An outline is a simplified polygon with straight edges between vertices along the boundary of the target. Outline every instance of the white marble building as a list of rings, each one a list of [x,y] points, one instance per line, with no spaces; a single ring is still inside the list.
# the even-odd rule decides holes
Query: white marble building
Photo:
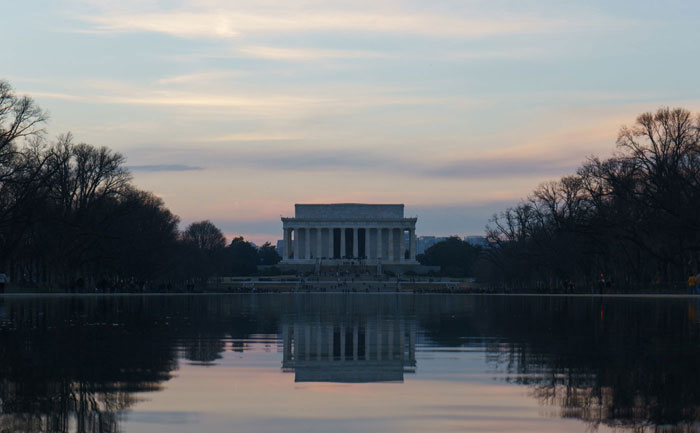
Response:
[[[354,262],[369,265],[417,265],[415,227],[417,218],[404,218],[404,204],[363,204],[348,203],[344,204],[295,204],[295,217],[282,217],[283,233],[282,264],[295,265],[307,265],[314,264],[333,265]]]

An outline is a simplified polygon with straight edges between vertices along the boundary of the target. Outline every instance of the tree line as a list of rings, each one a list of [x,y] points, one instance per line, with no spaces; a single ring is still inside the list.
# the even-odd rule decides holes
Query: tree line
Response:
[[[640,115],[633,126],[621,128],[617,141],[617,152],[610,158],[589,157],[574,174],[541,185],[519,204],[495,215],[486,229],[491,248],[476,248],[454,237],[432,247],[419,258],[424,265],[441,265],[443,274],[454,276],[476,276],[480,281],[496,287],[549,290],[614,287],[623,290],[651,290],[680,289],[687,284],[688,275],[700,273],[700,117],[682,108],[664,108]],[[113,288],[122,285],[176,287],[204,284],[210,277],[254,274],[258,264],[274,265],[281,259],[270,243],[257,248],[239,236],[227,244],[222,232],[209,221],[195,222],[180,232],[180,221],[155,194],[135,188],[123,155],[110,149],[77,142],[69,132],[49,141],[43,128],[49,115],[28,96],[18,96],[7,82],[0,80],[0,273],[7,273],[13,282],[28,286]]]
[[[417,257],[421,264],[441,266],[441,275],[454,277],[473,276],[489,287],[519,290],[568,291],[610,290],[675,291],[687,289],[689,276],[700,273],[700,116],[681,108],[662,108],[653,113],[642,113],[632,126],[623,126],[618,134],[616,151],[611,158],[589,157],[575,172],[556,181],[543,183],[518,204],[493,216],[485,230],[489,247],[474,247],[454,236],[436,244]]]
[[[208,277],[220,275],[244,275],[255,271],[256,264],[273,264],[280,260],[269,242],[259,249],[239,236],[228,245],[221,231],[208,221],[194,223],[179,231],[180,219],[167,208],[160,197],[134,187],[124,156],[108,148],[77,142],[70,133],[61,135],[52,141],[47,139],[44,126],[49,115],[28,96],[19,96],[7,82],[0,80],[0,273],[6,273],[15,284],[38,287],[87,288],[147,287],[152,289],[156,286],[176,288],[205,282]]]
[[[572,174],[555,181],[542,184],[520,203],[494,216],[487,229],[487,237],[493,247],[484,250],[481,257],[488,266],[480,266],[483,279],[497,285],[518,288],[615,288],[621,290],[677,290],[687,287],[688,276],[700,272],[700,117],[682,108],[662,108],[654,113],[645,113],[638,116],[634,125],[621,127],[617,140],[617,152],[609,158],[590,157]]]

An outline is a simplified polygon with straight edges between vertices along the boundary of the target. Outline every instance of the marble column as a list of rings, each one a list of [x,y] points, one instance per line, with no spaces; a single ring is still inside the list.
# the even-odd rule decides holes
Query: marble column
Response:
[[[364,256],[368,259],[370,259],[370,250],[371,252],[370,243],[370,228],[365,228],[365,244],[364,242],[365,247]]]
[[[330,260],[334,258],[334,228],[332,227],[328,229],[329,235],[329,252],[328,256]]]
[[[405,358],[405,332],[404,321],[402,320],[399,324],[399,347],[400,349],[399,354],[399,358],[402,360],[406,359]]]
[[[301,328],[297,325],[296,325],[292,328],[294,343],[292,346],[293,351],[292,353],[292,357],[295,362],[299,360],[300,348],[300,342]]]
[[[364,359],[365,360],[370,360],[371,358],[371,326],[369,320],[367,320],[364,325],[365,346]]]
[[[356,361],[358,360],[358,337],[359,333],[358,326],[359,325],[355,324],[353,326],[353,360]]]
[[[304,229],[305,233],[305,245],[304,258],[306,259],[310,259],[311,257],[310,251],[311,239],[310,232],[310,228],[306,228]]]
[[[416,340],[415,327],[414,329],[412,325],[408,325],[410,326],[409,331],[409,337],[408,354],[409,362],[411,365],[415,365],[415,350]]]
[[[341,237],[340,242],[341,240],[341,246],[340,257],[341,259],[345,257],[346,251],[346,230],[344,227],[340,229],[341,231]]]
[[[292,230],[294,230],[294,237],[293,241],[294,247],[293,245],[294,253],[294,260],[299,260],[300,258],[299,254],[300,246],[300,241],[299,234],[300,230],[296,227]]]
[[[328,357],[329,361],[333,361],[334,357],[333,353],[334,345],[334,329],[332,325],[329,325],[325,328],[327,329],[328,341],[328,352],[329,356]]]
[[[283,232],[283,247],[282,256],[285,260],[289,258],[289,229],[284,227]]]
[[[393,235],[394,229],[393,227],[388,229],[388,248],[387,261],[392,263],[395,259],[394,252],[394,248]]]
[[[283,329],[283,342],[284,346],[283,353],[283,362],[289,361],[291,357],[291,340],[289,332],[289,326],[284,324]]]
[[[409,232],[410,246],[409,245],[410,252],[410,256],[411,261],[415,261],[416,259],[416,242],[415,229],[411,229]]]
[[[381,362],[382,358],[382,325],[378,318],[377,320],[376,335],[376,360]]]
[[[346,338],[345,331],[345,326],[341,324],[340,329],[340,355],[341,361],[345,361],[345,336]]]
[[[316,351],[316,360],[319,361],[321,360],[322,352],[322,329],[320,324],[317,324],[316,328],[315,329]]]
[[[322,251],[322,229],[320,228],[316,228],[316,237],[317,235],[316,244],[315,257],[320,259],[323,256]]]
[[[283,230],[286,236],[285,235],[284,250],[284,258],[288,260],[292,258],[292,229],[288,228],[287,228]]]
[[[403,228],[400,228],[399,231],[400,236],[399,239],[399,262],[404,262],[405,260],[405,233]]]
[[[353,258],[358,258],[359,254],[359,250],[358,239],[359,238],[358,234],[359,230],[356,226],[352,228],[353,234]]]
[[[391,321],[387,324],[388,331],[387,329],[387,359],[391,360],[393,359],[394,341],[394,333],[393,335],[394,327],[394,323],[395,322]]]

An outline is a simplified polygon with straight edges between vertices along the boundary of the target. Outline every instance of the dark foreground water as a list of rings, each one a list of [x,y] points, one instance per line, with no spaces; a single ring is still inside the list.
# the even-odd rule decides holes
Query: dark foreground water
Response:
[[[504,296],[373,295],[257,295],[216,296],[0,296],[0,432],[419,432],[659,431],[699,431],[700,393],[700,306],[696,300],[664,298],[583,298]]]

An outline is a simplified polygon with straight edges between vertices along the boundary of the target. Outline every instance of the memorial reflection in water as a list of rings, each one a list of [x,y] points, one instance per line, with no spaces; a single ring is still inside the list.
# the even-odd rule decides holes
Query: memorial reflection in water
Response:
[[[395,317],[388,319],[361,317],[349,322],[328,320],[308,321],[287,321],[282,324],[283,356],[282,371],[295,372],[295,382],[370,382],[403,381],[404,373],[413,373],[416,367],[415,352],[416,332],[414,323],[401,317]]]
[[[258,295],[221,296],[116,296],[38,297],[0,296],[0,433],[210,432],[231,430],[213,422],[236,423],[237,431],[331,431],[319,422],[342,423],[348,412],[365,421],[345,431],[405,431],[403,420],[410,420],[416,431],[452,431],[456,421],[462,431],[511,431],[516,422],[519,431],[537,431],[544,417],[551,431],[700,431],[700,300],[679,298],[644,298],[375,295],[330,294]],[[198,420],[197,426],[172,422],[184,418]],[[498,415],[484,418],[483,408]],[[251,423],[237,428],[246,417]],[[160,413],[152,406],[160,400]]]

